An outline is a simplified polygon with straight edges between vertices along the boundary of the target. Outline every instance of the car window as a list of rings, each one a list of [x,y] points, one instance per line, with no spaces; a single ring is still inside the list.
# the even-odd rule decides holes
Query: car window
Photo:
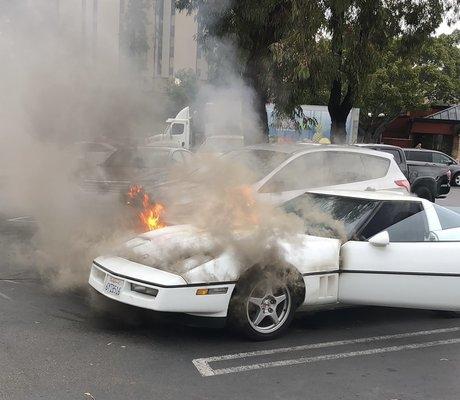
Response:
[[[441,226],[443,230],[448,229],[456,228],[460,228],[460,214],[458,213],[436,204],[433,204],[440,222]]]
[[[446,164],[444,165],[451,164],[452,162],[452,160],[448,157],[447,156],[440,153],[433,153],[433,162],[441,164]]]
[[[266,176],[291,156],[290,154],[269,150],[254,150],[250,149],[248,150],[238,150],[229,152],[223,155],[222,158],[231,162],[240,164],[247,168],[251,172],[252,176],[250,177],[251,183],[257,182]]]
[[[182,123],[173,123],[171,126],[171,135],[182,135],[184,132],[185,125]]]
[[[262,193],[273,193],[308,188],[314,188],[320,186],[325,186],[325,176],[327,168],[326,161],[326,156],[325,152],[311,152],[300,156],[292,160],[266,182],[259,191]]]
[[[308,153],[300,156],[293,160],[274,175],[259,191],[263,193],[270,193],[335,185],[368,180],[379,178],[385,176],[389,168],[390,162],[387,158],[380,157],[354,152],[326,151],[318,151]]]
[[[386,176],[390,163],[390,162],[387,158],[354,152],[347,152],[332,151],[327,152],[328,162],[328,168],[329,172],[326,177],[325,185],[334,185],[344,183],[356,182],[380,178]]]
[[[309,193],[306,193],[287,202],[283,205],[283,209],[288,213],[294,213],[303,219],[305,224],[305,233],[318,236],[333,237],[345,241],[351,238],[364,221],[366,220],[379,205],[379,201],[349,197]]]
[[[414,161],[428,162],[432,162],[433,158],[432,153],[428,151],[415,151],[405,150],[405,152],[407,160]]]
[[[398,150],[383,148],[379,149],[378,150],[378,151],[382,151],[387,153],[393,155],[395,161],[398,165],[402,163],[402,160],[400,152]]]
[[[366,225],[359,234],[359,238],[367,240],[378,233],[386,230],[389,234],[390,242],[416,242],[428,240],[429,236],[427,220],[426,215],[421,202],[407,201],[384,201],[370,221]]]

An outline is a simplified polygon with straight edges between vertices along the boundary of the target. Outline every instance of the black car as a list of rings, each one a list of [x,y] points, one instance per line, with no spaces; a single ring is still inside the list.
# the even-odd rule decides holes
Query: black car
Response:
[[[444,197],[450,190],[450,173],[446,166],[433,165],[427,166],[423,163],[406,159],[406,150],[396,146],[381,144],[361,144],[357,146],[369,148],[392,154],[396,162],[403,173],[407,178],[411,185],[411,192],[420,197],[434,202],[436,198]]]
[[[432,150],[418,149],[405,149],[406,158],[410,161],[416,161],[426,163],[430,166],[441,167],[450,169],[451,175],[451,182],[450,182],[452,186],[460,186],[460,166],[457,160],[446,154],[439,151]]]

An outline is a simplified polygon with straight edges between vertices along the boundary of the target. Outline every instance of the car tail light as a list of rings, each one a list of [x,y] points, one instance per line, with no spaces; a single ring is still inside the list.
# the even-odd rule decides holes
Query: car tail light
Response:
[[[394,181],[397,186],[405,188],[409,193],[410,191],[410,184],[408,180],[404,179],[402,180],[396,180]]]

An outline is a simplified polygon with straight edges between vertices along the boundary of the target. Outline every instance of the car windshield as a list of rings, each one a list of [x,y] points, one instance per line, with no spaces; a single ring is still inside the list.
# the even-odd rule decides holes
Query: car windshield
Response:
[[[252,173],[252,182],[247,183],[254,183],[259,181],[290,157],[290,154],[271,150],[241,150],[239,151],[232,151],[222,155],[223,159],[240,164],[248,168]]]
[[[303,219],[305,223],[305,232],[312,235],[330,237],[336,238],[345,241],[350,239],[358,228],[376,208],[380,202],[375,200],[363,199],[350,197],[311,193],[307,193],[289,201],[283,205],[283,209],[288,213],[294,213]]]

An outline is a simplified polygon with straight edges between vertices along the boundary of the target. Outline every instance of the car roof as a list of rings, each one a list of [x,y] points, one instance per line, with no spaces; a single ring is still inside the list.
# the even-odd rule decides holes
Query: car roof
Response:
[[[350,197],[362,199],[377,200],[383,200],[406,201],[424,201],[424,199],[414,196],[402,193],[391,191],[387,191],[379,190],[381,191],[367,190],[342,190],[338,189],[334,190],[309,190],[305,193],[311,193],[329,195],[337,196]]]
[[[358,143],[360,144],[355,144],[355,146],[369,148],[377,147],[379,148],[392,149],[401,150],[402,148],[397,146],[385,144],[374,144],[362,143]]]
[[[419,149],[405,148],[404,151],[413,151],[426,152],[424,151],[429,152],[433,152],[440,153],[440,151],[427,149]]]
[[[294,143],[284,144],[266,143],[264,144],[260,144],[243,147],[233,151],[256,150],[262,150],[273,151],[293,155],[298,153],[316,150],[322,150],[329,151],[338,150],[348,152],[357,152],[365,154],[378,155],[376,156],[392,159],[392,155],[376,151],[376,150],[364,148],[358,148],[358,146],[350,145],[335,145],[327,144],[305,143]]]

